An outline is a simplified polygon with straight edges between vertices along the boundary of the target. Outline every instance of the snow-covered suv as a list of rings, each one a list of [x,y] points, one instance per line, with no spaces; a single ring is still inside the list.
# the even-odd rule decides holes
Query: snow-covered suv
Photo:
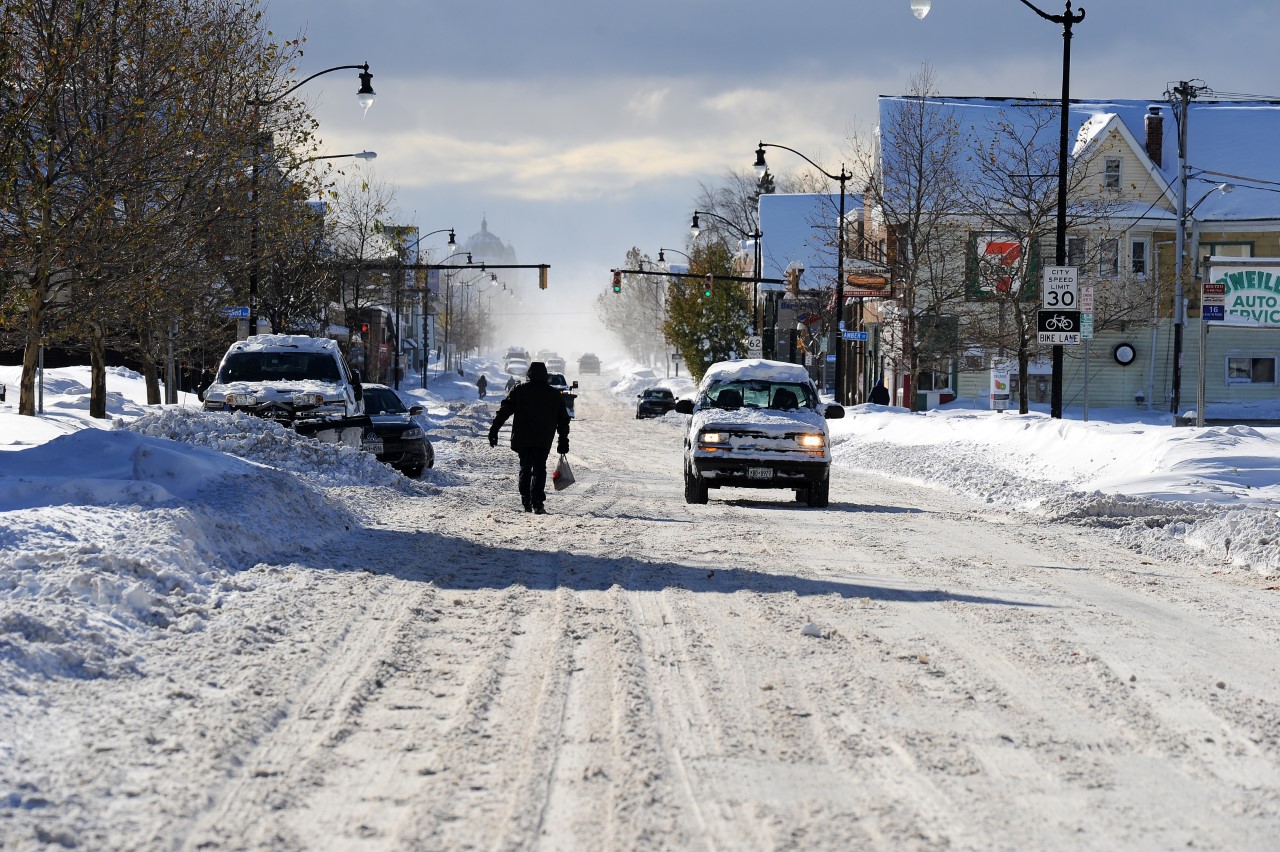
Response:
[[[222,359],[213,382],[204,393],[204,409],[210,411],[241,411],[277,421],[292,427],[301,434],[312,434],[323,440],[360,446],[372,426],[365,414],[359,373],[350,368],[334,339],[269,334],[252,336],[232,344]]]
[[[844,417],[844,408],[836,403],[821,403],[816,387],[803,366],[782,362],[750,359],[716,363],[707,370],[699,386],[696,400],[679,399],[675,411],[691,415],[684,443],[684,490],[687,503],[707,503],[709,488],[729,487],[794,489],[796,499],[816,508],[826,506],[829,498],[830,447],[826,420]]]

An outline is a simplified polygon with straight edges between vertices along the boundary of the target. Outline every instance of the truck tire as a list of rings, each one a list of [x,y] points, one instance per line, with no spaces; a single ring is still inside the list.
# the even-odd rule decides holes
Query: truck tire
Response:
[[[816,508],[822,508],[828,506],[829,498],[829,478],[811,484],[808,489],[806,502],[808,506]]]
[[[684,495],[687,504],[706,504],[708,500],[708,489],[706,483],[686,467],[684,482]]]

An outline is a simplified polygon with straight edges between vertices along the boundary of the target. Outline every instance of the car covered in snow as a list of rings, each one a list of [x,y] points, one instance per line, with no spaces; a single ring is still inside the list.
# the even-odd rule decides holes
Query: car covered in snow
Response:
[[[221,360],[212,383],[204,392],[203,407],[206,411],[243,412],[273,420],[325,441],[360,446],[369,435],[371,425],[364,411],[363,388],[358,371],[350,367],[335,340],[298,335],[266,334],[252,336],[232,344]]]
[[[816,508],[828,505],[831,456],[827,420],[844,417],[843,406],[822,402],[805,366],[756,358],[714,363],[701,379],[695,399],[679,399],[674,410],[691,415],[684,441],[684,495],[687,503],[702,504],[708,502],[708,490],[723,487],[793,489],[796,499]]]
[[[424,469],[434,467],[434,450],[418,417],[424,413],[422,405],[406,406],[399,394],[391,387],[379,384],[366,384],[364,388],[363,401],[374,432],[381,443],[381,449],[376,454],[377,459],[411,477],[419,477]]]

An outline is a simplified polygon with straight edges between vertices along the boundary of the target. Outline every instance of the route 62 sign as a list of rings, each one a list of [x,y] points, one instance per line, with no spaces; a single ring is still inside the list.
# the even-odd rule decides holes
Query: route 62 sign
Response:
[[[1080,343],[1081,335],[1080,310],[1039,310],[1038,315],[1037,342],[1042,345],[1076,345]]]

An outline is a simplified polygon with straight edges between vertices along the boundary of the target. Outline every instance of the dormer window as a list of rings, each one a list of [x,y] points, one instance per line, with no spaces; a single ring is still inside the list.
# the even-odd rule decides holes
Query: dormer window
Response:
[[[1121,185],[1121,173],[1122,159],[1118,157],[1106,157],[1104,163],[1104,186],[1108,189],[1119,189]]]

